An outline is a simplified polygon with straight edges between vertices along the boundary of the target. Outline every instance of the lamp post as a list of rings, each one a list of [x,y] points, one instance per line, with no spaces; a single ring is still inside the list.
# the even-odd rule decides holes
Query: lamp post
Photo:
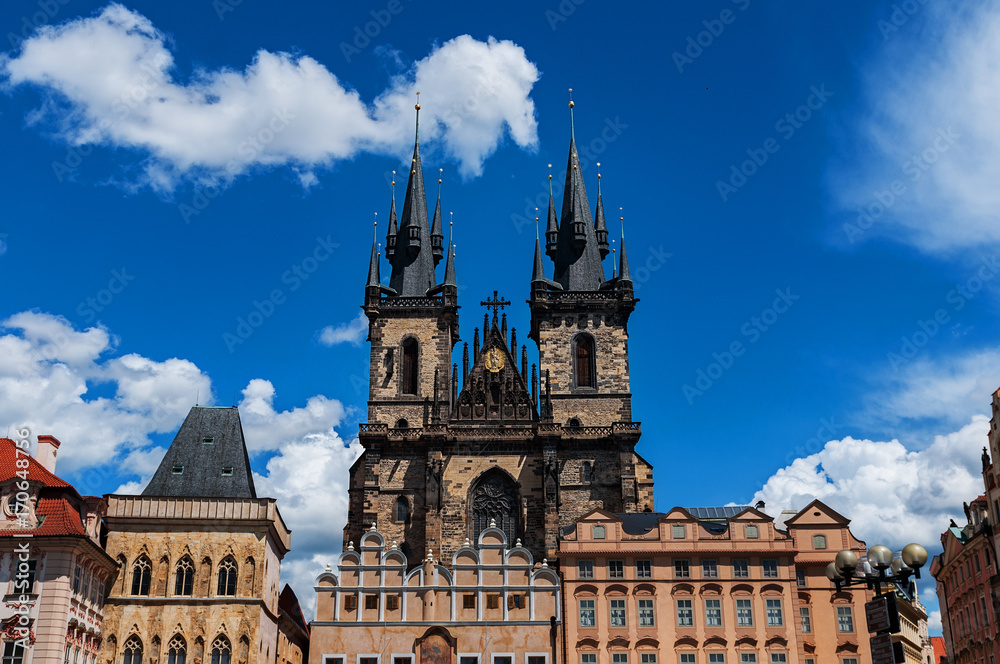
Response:
[[[869,548],[866,556],[860,559],[852,550],[841,550],[827,568],[826,573],[829,579],[835,583],[838,591],[843,587],[862,585],[874,590],[877,595],[882,595],[882,584],[895,586],[908,600],[913,601],[908,587],[910,576],[920,579],[920,568],[926,564],[928,555],[924,547],[914,542],[905,546],[899,555],[894,555],[891,549],[883,545],[877,544]]]

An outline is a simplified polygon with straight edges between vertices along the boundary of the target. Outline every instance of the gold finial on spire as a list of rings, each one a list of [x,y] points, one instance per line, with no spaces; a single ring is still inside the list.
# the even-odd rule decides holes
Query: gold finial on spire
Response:
[[[419,100],[420,92],[418,91],[417,90],[416,95],[417,100],[415,106],[415,110],[419,111],[421,107],[419,103]]]
[[[441,177],[443,173],[443,168],[439,168],[439,177],[438,181],[439,185],[439,194],[440,192],[440,186],[442,182],[442,177]]]
[[[453,212],[449,212],[450,219],[449,224],[451,226],[453,226]]]
[[[570,110],[571,130],[571,139],[575,140],[574,119],[573,113],[573,109],[575,105],[572,96],[572,88],[569,88],[569,94],[570,98],[568,106]]]
[[[536,214],[535,220],[536,230],[536,241],[540,240],[539,239],[539,222],[538,209],[537,207],[535,208]]]
[[[600,169],[601,163],[596,161],[596,165],[598,169],[597,175],[598,185],[598,192],[600,198],[601,192],[601,176]]]
[[[416,117],[415,142],[417,145],[419,142],[419,111],[421,107],[419,102],[419,98],[420,92],[416,91],[417,101],[415,105]]]
[[[575,104],[572,98],[572,88],[569,88],[569,98],[570,96],[569,103],[569,108],[573,108]]]

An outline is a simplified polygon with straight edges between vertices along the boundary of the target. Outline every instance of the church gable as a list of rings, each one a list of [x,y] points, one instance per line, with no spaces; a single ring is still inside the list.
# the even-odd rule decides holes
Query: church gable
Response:
[[[475,358],[473,366],[466,377],[451,414],[451,423],[531,423],[537,421],[537,415],[529,392],[526,371],[526,363],[522,362],[522,369],[518,371],[516,362],[507,344],[506,334],[498,328],[496,315],[485,338],[483,347]]]

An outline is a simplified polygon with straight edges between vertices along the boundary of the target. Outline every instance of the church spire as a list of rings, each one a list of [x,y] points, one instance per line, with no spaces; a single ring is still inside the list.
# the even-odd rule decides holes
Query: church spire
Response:
[[[624,237],[624,220],[622,215],[619,220],[621,224],[620,257],[619,280],[621,282],[632,282],[629,270]]]
[[[551,172],[552,164],[548,164],[550,171],[548,176],[549,188],[548,214],[546,232],[546,254],[553,260],[555,260],[557,251],[558,243],[559,229],[554,201],[552,183],[552,174]]]
[[[381,287],[380,275],[379,255],[377,241],[377,211],[374,224],[373,240],[370,263],[368,275],[367,286],[372,287]]]
[[[391,205],[389,217],[389,225],[386,240],[386,257],[391,263],[395,249],[398,232],[397,216],[395,200],[395,181],[396,171],[393,169],[391,184]]]
[[[445,275],[443,285],[457,287],[455,272],[454,259],[453,236],[453,217],[449,222],[449,242],[446,260]]]
[[[568,291],[597,291],[605,280],[596,233],[585,188],[575,141],[574,130],[571,125],[571,137],[562,205],[562,211],[558,229],[558,238],[554,253],[555,270],[553,279]],[[571,119],[574,102],[570,100]]]
[[[415,143],[403,208],[398,230],[398,244],[392,258],[392,268],[389,285],[398,295],[406,297],[423,297],[435,284],[433,250],[428,221],[426,200],[419,149],[419,117],[420,103],[415,104],[416,115]]]
[[[595,216],[594,226],[601,260],[604,260],[609,252],[608,233],[605,218],[601,189],[601,183],[600,162],[597,162],[598,171],[597,175],[598,183],[598,195]]]
[[[441,192],[443,167],[439,171],[437,201],[432,223],[431,232],[432,249],[433,253],[435,268],[443,256],[443,246],[442,248],[443,239],[441,213]]]
[[[531,282],[533,284],[537,282],[545,282],[544,266],[538,230],[538,224],[539,220],[537,215],[535,219],[536,231],[536,239],[532,277]]]

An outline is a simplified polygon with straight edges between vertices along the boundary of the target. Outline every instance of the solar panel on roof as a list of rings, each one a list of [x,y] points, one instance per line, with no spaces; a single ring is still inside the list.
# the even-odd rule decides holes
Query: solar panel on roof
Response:
[[[710,507],[698,507],[684,508],[694,517],[700,519],[728,519],[734,517],[748,508],[748,506],[732,506]]]

